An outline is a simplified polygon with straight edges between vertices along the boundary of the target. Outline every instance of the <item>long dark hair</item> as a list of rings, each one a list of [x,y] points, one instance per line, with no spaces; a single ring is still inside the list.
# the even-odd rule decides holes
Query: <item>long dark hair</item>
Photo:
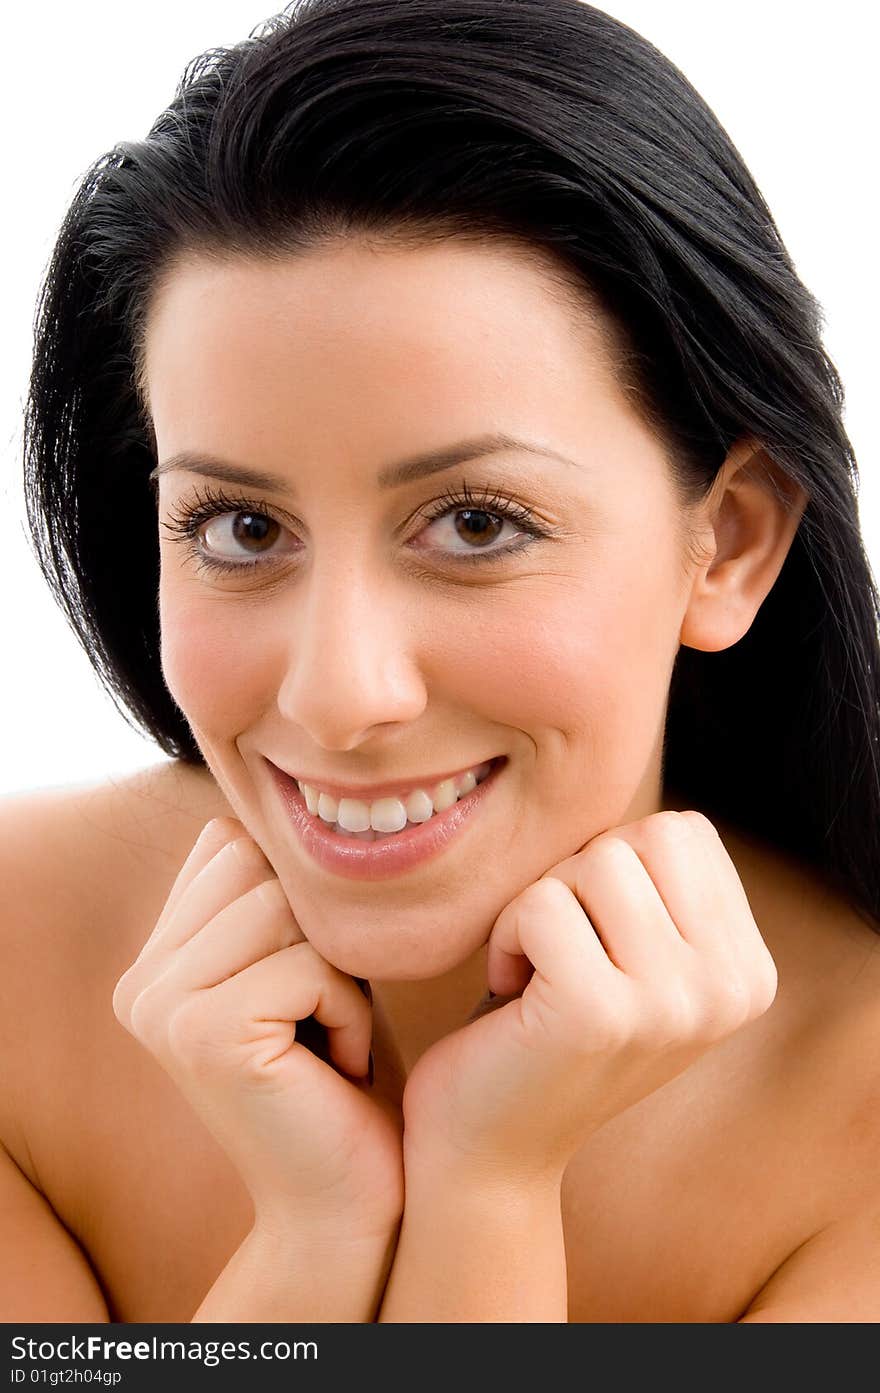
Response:
[[[664,781],[690,804],[794,855],[818,870],[880,931],[880,603],[857,522],[857,465],[842,423],[843,388],[821,341],[822,309],[798,278],[759,189],[715,116],[675,66],[633,30],[580,0],[299,0],[230,48],[211,49],[188,64],[173,100],[142,141],[120,143],[90,166],[65,217],[42,287],[25,424],[25,487],[28,516],[40,567],[112,698],[172,757],[205,764],[190,728],[162,679],[157,598],[159,573],[156,498],[148,481],[156,446],[143,392],[143,324],[160,280],[186,251],[289,255],[352,233],[417,245],[445,237],[502,238],[548,260],[585,306],[600,306],[613,338],[619,376],[663,443],[683,502],[704,496],[733,442],[748,435],[809,497],[781,573],[746,635],[724,652],[680,648],[671,683],[664,753]]]

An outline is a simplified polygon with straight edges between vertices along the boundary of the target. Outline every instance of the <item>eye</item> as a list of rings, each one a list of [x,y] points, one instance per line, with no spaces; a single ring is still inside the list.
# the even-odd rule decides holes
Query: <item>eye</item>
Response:
[[[267,514],[251,510],[238,510],[213,516],[202,527],[200,534],[203,546],[209,557],[212,552],[219,552],[218,560],[223,560],[222,552],[241,547],[245,550],[242,559],[246,565],[249,558],[257,560],[265,554],[273,552],[282,528],[280,523]]]
[[[205,489],[191,501],[184,501],[162,526],[172,540],[182,541],[186,552],[202,570],[221,572],[248,572],[279,560],[285,554],[278,546],[278,538],[287,531],[284,524],[267,512],[265,505],[256,500],[226,494],[224,490]],[[237,559],[231,559],[239,547],[244,549]]]
[[[172,539],[181,541],[200,570],[244,574],[273,565],[299,550],[298,542],[284,549],[278,540],[294,535],[258,501],[206,489],[192,501],[183,502],[163,526]],[[523,549],[536,539],[550,535],[527,509],[498,493],[473,493],[465,482],[460,491],[448,491],[419,513],[428,524],[418,535],[417,550],[434,552],[454,564],[490,564]],[[494,546],[505,525],[518,529],[506,545]],[[441,543],[425,545],[422,535],[441,531]],[[443,530],[432,525],[448,518],[448,524]],[[444,531],[449,542],[449,550],[442,543]]]
[[[452,550],[446,553],[456,561],[476,562],[487,561],[519,551],[535,538],[547,535],[529,510],[499,494],[474,494],[465,483],[460,491],[449,490],[431,504],[422,514],[432,524],[448,517],[449,525],[442,529],[430,527],[426,531],[438,531],[446,536],[451,544],[458,540],[464,544],[462,550]],[[493,546],[505,525],[519,529],[515,536],[527,538],[516,542],[511,539],[504,546]]]

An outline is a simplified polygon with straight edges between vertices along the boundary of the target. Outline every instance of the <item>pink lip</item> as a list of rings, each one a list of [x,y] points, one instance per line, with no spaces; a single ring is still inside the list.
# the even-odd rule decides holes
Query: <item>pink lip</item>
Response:
[[[493,786],[506,759],[498,759],[486,779],[450,808],[433,816],[427,822],[380,840],[369,842],[337,834],[320,818],[309,813],[295,780],[267,760],[283,803],[304,846],[314,860],[325,869],[343,877],[362,880],[378,880],[401,874],[439,854],[455,837],[476,812]]]

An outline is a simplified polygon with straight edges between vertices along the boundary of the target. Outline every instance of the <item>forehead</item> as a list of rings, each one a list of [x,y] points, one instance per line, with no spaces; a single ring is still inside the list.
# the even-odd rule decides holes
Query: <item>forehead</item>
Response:
[[[521,397],[573,388],[614,391],[614,379],[601,321],[567,294],[552,268],[528,259],[516,249],[449,241],[416,250],[369,246],[355,241],[279,258],[189,256],[177,262],[161,283],[150,310],[145,337],[146,380],[153,414],[179,405],[181,395],[218,399],[249,392],[255,404],[295,400],[301,405],[322,400],[329,384],[354,400],[380,392],[387,405],[407,395],[466,398],[476,391],[484,398],[504,397],[509,412],[512,387]]]

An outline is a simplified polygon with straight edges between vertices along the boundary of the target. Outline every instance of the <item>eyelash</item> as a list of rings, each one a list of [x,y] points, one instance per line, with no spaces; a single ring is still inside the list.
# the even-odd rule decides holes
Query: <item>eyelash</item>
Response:
[[[170,522],[161,524],[171,536],[185,545],[187,555],[193,558],[207,571],[241,573],[272,564],[279,558],[256,559],[240,562],[223,561],[205,554],[198,545],[198,532],[205,523],[215,517],[230,514],[247,514],[280,522],[260,501],[241,496],[229,496],[222,490],[205,489],[200,493],[196,490],[196,502],[179,505],[179,512],[170,514]],[[531,511],[499,493],[486,491],[474,493],[465,481],[459,491],[452,489],[446,491],[421,513],[427,524],[455,510],[485,512],[491,516],[513,523],[529,536],[527,541],[519,540],[491,552],[449,553],[449,560],[466,564],[494,561],[520,551],[534,539],[546,537],[550,534],[537,524]]]

